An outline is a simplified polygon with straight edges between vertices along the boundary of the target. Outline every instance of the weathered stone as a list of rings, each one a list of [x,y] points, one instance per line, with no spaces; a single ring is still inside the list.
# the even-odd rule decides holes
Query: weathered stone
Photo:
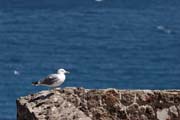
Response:
[[[178,118],[178,112],[176,106],[174,105],[175,106],[171,106],[169,109],[170,114],[174,119],[177,118]]]
[[[171,91],[147,90],[121,90],[113,89],[95,90],[91,90],[80,88],[65,88],[63,89],[58,89],[46,91],[42,91],[38,93],[19,98],[17,101],[17,119],[20,120],[180,120],[180,91],[176,90]]]

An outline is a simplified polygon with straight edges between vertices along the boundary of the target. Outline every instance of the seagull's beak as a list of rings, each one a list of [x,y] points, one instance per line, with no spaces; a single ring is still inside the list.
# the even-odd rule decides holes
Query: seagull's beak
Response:
[[[69,74],[71,72],[67,71],[65,73]]]

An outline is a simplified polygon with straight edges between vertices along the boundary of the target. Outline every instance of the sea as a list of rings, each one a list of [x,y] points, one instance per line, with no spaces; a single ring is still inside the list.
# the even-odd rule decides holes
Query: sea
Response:
[[[16,100],[20,97],[35,93],[42,90],[47,90],[50,88],[39,86],[41,87],[32,86],[31,83],[41,79],[49,74],[56,72],[57,69],[64,68],[70,72],[61,88],[68,87],[81,87],[89,89],[104,89],[108,88],[127,89],[180,89],[180,0],[0,0],[0,120],[16,120]]]

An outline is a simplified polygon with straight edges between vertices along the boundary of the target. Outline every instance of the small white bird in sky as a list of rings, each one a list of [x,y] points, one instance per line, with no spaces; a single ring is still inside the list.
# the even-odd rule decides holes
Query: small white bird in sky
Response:
[[[51,74],[46,77],[43,79],[39,81],[33,82],[32,81],[32,85],[38,86],[41,85],[43,86],[54,87],[52,88],[60,86],[65,80],[66,78],[65,74],[67,73],[71,73],[63,69],[58,69],[56,74]]]

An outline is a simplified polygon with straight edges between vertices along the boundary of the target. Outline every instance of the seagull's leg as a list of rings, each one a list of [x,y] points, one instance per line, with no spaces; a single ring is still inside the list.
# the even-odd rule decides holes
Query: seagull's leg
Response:
[[[58,87],[53,87],[52,90],[60,90],[60,88]]]
[[[60,87],[56,87],[55,90],[61,90],[61,88]]]
[[[52,90],[56,90],[56,87],[52,87]]]
[[[48,87],[50,88],[47,90],[52,91],[56,88],[54,87]]]
[[[55,88],[59,90],[62,88],[60,87]]]

